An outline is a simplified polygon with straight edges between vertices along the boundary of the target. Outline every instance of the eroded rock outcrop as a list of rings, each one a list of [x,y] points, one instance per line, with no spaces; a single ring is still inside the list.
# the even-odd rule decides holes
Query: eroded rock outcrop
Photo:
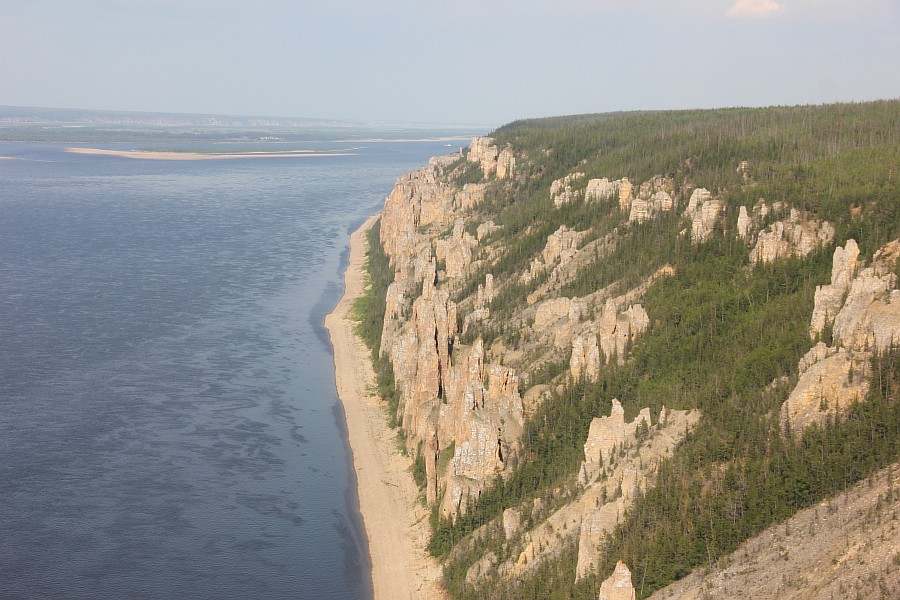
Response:
[[[585,446],[585,459],[579,472],[579,482],[586,486],[585,497],[594,499],[594,507],[587,505],[582,517],[578,541],[578,559],[576,567],[576,580],[597,570],[602,558],[600,551],[607,536],[624,517],[634,500],[637,493],[651,485],[660,461],[671,454],[688,430],[695,426],[700,417],[698,412],[661,409],[658,422],[654,428],[648,408],[644,408],[631,423],[625,422],[623,409],[617,400],[614,400],[610,416],[593,419]]]
[[[496,174],[498,179],[506,179],[512,177],[515,170],[516,160],[511,148],[505,148],[500,151],[497,159]]]
[[[827,327],[832,326],[832,343],[830,347],[820,341],[800,360],[798,383],[781,410],[782,428],[799,437],[807,427],[815,423],[822,425],[829,417],[840,418],[852,403],[864,400],[868,390],[869,365],[874,352],[881,352],[900,344],[900,292],[897,288],[897,278],[892,269],[900,253],[900,241],[891,242],[875,254],[872,266],[859,270],[858,260],[859,248],[852,238],[842,247],[836,248],[833,259],[831,284],[817,287],[809,334],[815,339],[824,333]]]
[[[633,185],[627,177],[619,180],[619,206],[621,211],[629,211],[634,197],[633,189],[634,190]]]
[[[640,304],[634,304],[621,313],[618,312],[619,304],[615,298],[611,298],[606,301],[597,330],[600,348],[607,364],[615,357],[619,365],[624,364],[628,350],[638,335],[644,332],[649,326],[649,316]]]
[[[421,453],[425,463],[427,502],[440,504],[445,515],[454,517],[498,475],[505,476],[518,452],[524,413],[518,389],[518,376],[514,370],[487,361],[481,339],[466,347],[458,342],[457,307],[445,285],[438,285],[438,263],[451,281],[468,273],[479,243],[465,228],[464,214],[484,198],[484,184],[449,185],[442,173],[459,158],[452,159],[431,161],[429,167],[402,177],[386,201],[382,215],[381,240],[395,270],[395,281],[388,287],[381,351],[391,362],[399,395],[397,418],[406,435],[407,450],[412,454]],[[474,140],[467,159],[481,164],[487,174],[512,167],[515,160],[500,159],[501,154],[487,137]],[[463,326],[490,316],[489,306],[496,294],[493,277],[488,273],[473,300],[473,309]],[[487,223],[480,231],[484,236],[496,226]],[[452,225],[448,237],[434,239]]]
[[[573,330],[571,326],[578,321],[572,317],[588,314],[592,301],[591,297],[572,299],[571,303],[577,303],[577,313],[570,306],[568,315],[571,327],[560,329],[555,336],[555,344],[560,347],[564,343],[571,343],[571,352],[569,366],[572,377],[576,380],[583,376],[589,381],[596,381],[599,377],[601,367],[612,362],[614,358],[619,366],[625,363],[629,351],[639,336],[647,330],[650,324],[649,316],[641,304],[633,303],[634,299],[638,298],[659,278],[671,274],[671,267],[663,267],[641,285],[621,296],[606,298],[597,320],[589,321]],[[626,310],[620,312],[621,306],[629,306]]]
[[[741,206],[739,210],[739,215],[737,221],[737,232],[739,237],[745,240],[749,238],[752,221],[745,206]]]
[[[461,366],[453,372],[453,380],[448,389],[447,405],[440,407],[439,435],[451,435],[454,443],[454,452],[443,478],[444,483],[442,511],[445,516],[453,517],[466,510],[467,500],[476,498],[486,484],[505,472],[510,461],[519,452],[519,441],[524,423],[524,412],[518,389],[518,378],[514,370],[498,365],[485,365],[483,343],[479,338],[463,359]]]
[[[639,490],[651,485],[661,460],[670,455],[682,438],[700,420],[697,411],[661,411],[659,423],[652,423],[649,409],[643,409],[633,421],[626,422],[621,404],[614,399],[610,416],[594,419],[585,446],[585,461],[580,471],[579,480],[582,490],[573,500],[538,521],[521,535],[512,558],[495,566],[502,577],[513,578],[522,576],[548,560],[558,556],[569,542],[578,545],[577,579],[595,571],[602,560],[600,549],[605,538],[625,516]],[[516,539],[514,534],[508,540]]]
[[[578,232],[562,224],[558,230],[547,237],[547,242],[539,257],[535,258],[531,263],[529,271],[523,274],[522,280],[527,283],[550,268],[563,265],[568,262],[576,255],[579,245],[588,232],[586,231]]]
[[[466,274],[466,270],[472,261],[473,251],[478,245],[477,240],[466,231],[462,219],[458,218],[455,222],[450,238],[439,240],[435,243],[435,255],[438,261],[444,261],[447,276],[451,278],[461,277]]]
[[[602,359],[597,337],[595,333],[592,332],[580,335],[573,340],[572,351],[570,359],[570,371],[573,379],[577,381],[583,376],[589,381],[597,381],[599,378]]]
[[[494,140],[489,137],[482,137],[476,136],[471,139],[467,160],[472,163],[480,163],[486,178],[496,171],[499,152],[498,148],[494,144]]]
[[[766,230],[759,233],[756,245],[750,252],[750,263],[768,263],[780,258],[786,258],[792,256],[804,257],[820,246],[830,243],[834,239],[835,230],[831,223],[806,217],[799,211],[792,208],[788,218],[774,223]]]
[[[658,213],[670,211],[674,206],[674,200],[668,192],[661,190],[656,192],[647,199],[639,198],[633,200],[631,204],[631,210],[629,216],[629,222],[635,222],[640,223],[655,217]]]
[[[465,509],[469,497],[478,495],[485,484],[506,471],[509,459],[517,454],[524,413],[518,390],[518,378],[513,370],[485,363],[483,344],[479,338],[470,348],[456,345],[456,307],[446,290],[436,289],[426,275],[421,296],[414,301],[408,322],[401,325],[387,345],[400,393],[399,419],[407,435],[407,450],[414,454],[423,443],[425,451],[427,500],[433,503],[443,496],[442,508],[445,515],[452,516]],[[440,461],[440,455],[452,452],[448,460]]]
[[[703,188],[696,188],[692,193],[684,215],[691,221],[691,228],[690,233],[692,242],[696,244],[702,243],[708,240],[713,232],[719,216],[724,206],[721,201],[712,197],[711,193]]]
[[[857,261],[859,254],[858,246],[855,240],[850,239],[843,248],[838,246],[833,254],[831,284],[816,287],[813,315],[811,319],[810,330],[810,335],[814,338],[823,333],[827,323],[833,323],[835,317],[842,308],[852,281],[856,275]]]
[[[635,600],[636,593],[632,583],[632,575],[626,564],[619,560],[611,576],[602,582],[597,600]]]
[[[592,202],[604,200],[617,196],[619,189],[620,181],[611,181],[607,178],[589,179],[585,192],[585,202]]]
[[[578,199],[582,196],[583,191],[578,191],[574,189],[575,183],[584,178],[585,174],[581,172],[575,172],[552,182],[550,189],[550,196],[553,201],[555,207],[559,207],[565,204]]]
[[[486,222],[479,224],[476,230],[476,238],[479,242],[494,232],[502,229],[492,221],[486,221]]]
[[[494,144],[494,138],[476,136],[471,139],[467,160],[472,163],[480,163],[485,180],[494,174],[500,180],[512,177],[515,169],[516,159],[511,147],[500,149]]]
[[[572,299],[565,297],[561,297],[548,300],[538,305],[535,315],[535,326],[543,329],[554,325],[560,320],[569,317],[569,313],[572,302]]]

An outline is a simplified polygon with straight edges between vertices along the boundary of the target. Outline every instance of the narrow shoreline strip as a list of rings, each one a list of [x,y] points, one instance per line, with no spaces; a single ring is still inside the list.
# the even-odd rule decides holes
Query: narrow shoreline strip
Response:
[[[119,150],[109,150],[93,148],[71,147],[64,150],[68,153],[90,155],[101,155],[146,160],[190,161],[195,160],[218,160],[260,158],[297,158],[355,156],[355,153],[336,153],[312,151],[257,152],[229,153],[207,153],[163,151]]]
[[[351,235],[349,260],[345,274],[345,292],[335,310],[324,319],[334,347],[335,374],[338,394],[344,409],[353,462],[357,477],[359,502],[371,559],[373,591],[376,600],[432,599],[443,600],[448,597],[439,583],[442,574],[439,564],[427,554],[429,530],[427,511],[419,501],[419,492],[410,473],[411,460],[399,452],[395,432],[388,427],[382,401],[371,393],[375,379],[368,349],[355,333],[352,317],[353,302],[364,293],[365,272],[366,234],[379,217],[375,214]]]

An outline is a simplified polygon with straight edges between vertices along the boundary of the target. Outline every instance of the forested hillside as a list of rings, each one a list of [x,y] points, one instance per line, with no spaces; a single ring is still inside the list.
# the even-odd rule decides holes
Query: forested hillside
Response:
[[[758,532],[900,460],[900,180],[900,101],[861,104],[587,115],[515,122],[399,181],[369,239],[370,294],[359,307],[361,332],[373,351],[381,391],[407,451],[416,459],[415,475],[432,510],[433,535],[429,549],[445,564],[446,585],[454,598],[594,598],[619,560],[630,566],[638,597],[646,597],[701,566],[713,566]]]

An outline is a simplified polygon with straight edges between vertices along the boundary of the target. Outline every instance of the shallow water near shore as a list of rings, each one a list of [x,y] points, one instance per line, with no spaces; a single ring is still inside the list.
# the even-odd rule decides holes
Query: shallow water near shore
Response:
[[[348,235],[369,215],[378,210],[397,176],[448,150],[441,142],[370,143],[355,156],[290,161],[263,158],[189,162],[134,161],[115,157],[65,154],[61,145],[0,144],[0,155],[14,157],[0,163],[0,507],[0,598],[369,598],[371,587],[342,412],[336,396],[330,343],[320,323],[340,297]]]

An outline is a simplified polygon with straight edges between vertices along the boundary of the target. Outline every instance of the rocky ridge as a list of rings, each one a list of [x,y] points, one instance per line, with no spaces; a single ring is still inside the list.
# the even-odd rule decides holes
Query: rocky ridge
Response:
[[[895,240],[876,252],[870,267],[861,269],[858,263],[859,249],[855,240],[849,239],[843,248],[839,246],[834,251],[831,284],[817,287],[809,334],[815,340],[824,335],[826,328],[831,328],[831,345],[819,340],[801,360],[798,367],[799,380],[781,410],[782,429],[799,436],[812,424],[823,425],[828,418],[840,418],[852,403],[864,399],[869,389],[869,364],[875,352],[883,352],[900,342],[900,292],[897,288],[897,277],[892,271],[900,254],[900,240]]]
[[[567,544],[575,544],[578,550],[576,579],[596,571],[602,557],[600,553],[604,540],[624,517],[639,491],[652,484],[657,468],[701,417],[696,411],[682,411],[662,409],[657,422],[653,423],[649,409],[643,409],[634,420],[626,423],[624,410],[618,400],[613,399],[610,416],[593,419],[584,448],[584,458],[578,476],[579,491],[572,500],[533,522],[537,523],[527,530],[521,530],[525,510],[533,515],[541,509],[533,506],[508,509],[502,519],[504,535],[510,545],[510,558],[498,563],[496,555],[487,555],[470,569],[466,579],[475,586],[482,577],[494,571],[506,579],[524,577],[543,563],[558,556]]]
[[[581,297],[561,290],[587,267],[611,253],[629,233],[649,230],[636,226],[671,212],[671,240],[681,231],[686,246],[703,244],[724,233],[742,239],[751,262],[745,272],[791,257],[804,257],[834,242],[835,225],[780,202],[739,207],[734,231],[728,218],[730,195],[720,187],[717,193],[691,185],[682,177],[653,177],[638,186],[627,179],[589,178],[589,165],[561,176],[539,192],[548,209],[585,202],[558,212],[559,220],[599,206],[606,220],[575,218],[541,239],[550,229],[527,224],[515,235],[532,235],[524,259],[494,278],[511,244],[496,232],[520,226],[492,212],[511,185],[546,175],[509,147],[499,148],[491,138],[474,138],[468,151],[431,161],[426,168],[401,178],[385,204],[380,234],[396,276],[388,289],[381,350],[391,363],[400,399],[396,417],[402,426],[407,451],[424,462],[426,500],[444,517],[456,521],[491,484],[509,477],[530,452],[521,439],[527,421],[547,398],[558,398],[575,382],[597,382],[610,369],[626,364],[632,347],[654,322],[641,302],[651,285],[674,272],[666,265],[629,290],[618,280]],[[491,579],[517,580],[557,557],[567,547],[577,547],[576,579],[596,575],[596,569],[615,557],[600,556],[607,534],[623,520],[636,495],[653,484],[657,467],[701,418],[697,412],[663,410],[655,424],[647,408],[626,424],[622,406],[614,399],[612,413],[591,423],[577,480],[504,512],[486,527],[502,531],[503,549],[486,551],[463,574],[471,586]],[[816,343],[798,364],[797,384],[781,411],[782,427],[798,435],[808,426],[841,414],[853,400],[865,397],[872,353],[890,348],[900,336],[895,267],[900,241],[884,246],[865,270],[859,262],[857,245],[851,240],[835,251],[831,283],[817,289],[809,334]],[[460,185],[454,182],[461,165],[479,164],[485,181]],[[748,189],[754,185],[746,160],[736,169]],[[554,375],[533,383],[534,374],[547,367]],[[619,597],[612,582],[600,597]],[[487,190],[492,200],[482,210]]]
[[[656,278],[651,278],[637,289],[615,297],[602,290],[586,298],[550,297],[540,302],[578,269],[614,246],[605,237],[580,247],[590,231],[578,231],[562,226],[548,237],[544,248],[521,277],[524,282],[545,274],[548,281],[527,300],[535,305],[521,317],[532,320],[532,346],[551,350],[528,363],[522,352],[486,347],[480,338],[466,346],[459,339],[477,324],[492,320],[491,303],[499,288],[489,272],[475,295],[464,299],[465,315],[450,297],[454,282],[463,280],[485,264],[480,241],[498,228],[491,222],[476,223],[474,237],[466,226],[470,215],[484,199],[485,183],[454,184],[448,174],[461,159],[481,165],[486,182],[511,177],[517,160],[508,148],[500,150],[490,138],[474,138],[468,152],[432,159],[427,167],[400,178],[385,203],[379,235],[395,272],[394,282],[388,287],[381,350],[390,359],[400,396],[397,420],[405,431],[407,451],[425,458],[427,502],[440,502],[444,515],[454,518],[494,477],[508,474],[519,453],[519,440],[526,415],[543,396],[537,392],[527,396],[532,403],[527,409],[520,394],[518,368],[532,368],[575,346],[582,355],[569,361],[574,377],[594,377],[601,365],[614,360],[621,365],[636,337],[649,326],[650,318],[636,299]],[[630,210],[630,220],[639,222],[675,207],[673,180],[656,176],[635,190],[627,178],[612,182],[602,179],[588,181],[587,190],[572,187],[585,176],[577,171],[552,183],[551,192],[555,204],[585,199],[591,201],[619,194],[620,210]]]
[[[447,288],[436,285],[440,276],[456,280],[467,274],[479,241],[466,231],[462,215],[482,198],[467,187],[452,186],[443,176],[442,166],[450,163],[433,161],[427,168],[401,178],[384,204],[380,235],[395,272],[395,280],[388,288],[381,351],[389,357],[400,393],[397,419],[406,434],[407,451],[424,457],[426,477],[426,498],[429,503],[441,502],[443,514],[453,517],[466,510],[467,502],[497,475],[507,472],[518,451],[524,415],[516,371],[486,360],[484,345],[480,338],[467,347],[459,343],[458,309]],[[488,138],[475,138],[466,159],[481,164],[486,176],[496,172],[498,164],[506,164],[509,169],[515,160],[500,161],[500,153]],[[464,327],[487,317],[494,293],[492,277],[488,274],[476,297],[476,312],[469,315]],[[448,237],[435,236],[433,230],[443,230],[452,223]]]

